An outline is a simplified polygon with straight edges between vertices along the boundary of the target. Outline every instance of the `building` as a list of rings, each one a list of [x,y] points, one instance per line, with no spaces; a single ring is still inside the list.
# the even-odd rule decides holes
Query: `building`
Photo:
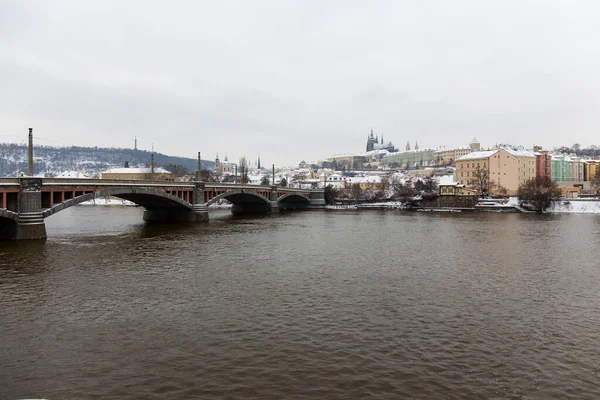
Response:
[[[584,182],[584,162],[580,158],[576,157],[571,157],[569,163],[569,173],[570,181],[575,182]]]
[[[160,167],[155,167],[153,172],[151,168],[146,167],[138,168],[122,167],[124,168],[113,168],[100,173],[100,178],[103,179],[130,180],[144,180],[165,181],[169,181],[173,180],[172,173]]]
[[[536,148],[534,153],[536,157],[536,177],[539,178],[547,177],[551,179],[552,177],[552,157],[547,150],[542,150]]]
[[[362,154],[355,155],[347,154],[342,155],[336,155],[331,157],[326,160],[329,166],[335,169],[343,168],[348,169],[361,169],[366,161],[366,157]]]
[[[568,182],[570,179],[570,167],[569,163],[570,159],[568,156],[560,154],[562,155],[552,155],[552,180],[555,182]]]
[[[221,176],[234,175],[237,169],[237,165],[228,161],[227,154],[222,162],[221,162],[217,153],[215,160],[215,172],[217,176]]]
[[[348,186],[356,184],[360,186],[361,190],[381,190],[385,187],[384,180],[388,177],[383,177],[376,175],[370,176],[359,176],[347,178],[347,182]]]
[[[475,137],[469,145],[469,146],[452,149],[442,149],[435,151],[434,159],[435,165],[440,166],[455,165],[455,161],[459,158],[464,156],[472,152],[480,151],[481,149],[480,144]]]
[[[371,132],[368,137],[366,147],[366,153],[375,150],[386,150],[389,152],[393,152],[397,151],[392,142],[390,141],[384,143],[383,134],[381,135],[381,139],[380,141],[376,135],[375,137],[372,128]]]
[[[426,149],[420,150],[417,143],[414,150],[408,150],[401,152],[395,152],[385,155],[381,160],[381,164],[386,167],[395,168],[417,168],[431,166],[434,164],[435,151],[431,149]],[[410,148],[409,144],[406,148]]]
[[[319,188],[323,188],[327,186],[331,186],[337,189],[345,189],[347,185],[346,178],[338,174],[334,174],[328,175],[324,173],[320,176],[319,183]]]
[[[600,161],[596,160],[588,160],[584,162],[584,180],[587,181],[593,181],[598,173],[600,173]]]
[[[532,152],[524,150],[516,150],[509,148],[501,148],[493,150],[474,152],[457,159],[456,164],[455,180],[460,184],[464,185],[468,188],[477,188],[480,184],[482,170],[487,176],[487,185],[489,193],[502,193],[505,189],[507,194],[512,195],[516,195],[520,185],[536,176],[536,156]]]

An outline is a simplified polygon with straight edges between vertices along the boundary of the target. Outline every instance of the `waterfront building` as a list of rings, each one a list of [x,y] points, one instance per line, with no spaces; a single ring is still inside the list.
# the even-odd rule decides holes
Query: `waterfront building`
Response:
[[[569,162],[571,157],[561,154],[559,155],[552,155],[552,167],[551,171],[552,175],[552,180],[555,182],[568,182],[570,179],[570,166]]]
[[[536,157],[536,177],[539,178],[545,177],[552,178],[552,155],[546,150],[542,150],[539,148],[534,148],[535,152],[534,153]]]
[[[509,148],[501,148],[493,150],[474,152],[460,158],[456,162],[455,180],[469,188],[475,188],[477,185],[477,171],[485,170],[487,174],[489,182],[489,192],[494,193],[500,193],[505,189],[507,194],[512,195],[516,195],[520,185],[536,176],[536,156],[532,152],[524,150],[516,150]]]
[[[455,161],[459,158],[464,156],[472,152],[481,151],[481,144],[474,137],[469,146],[456,148],[452,149],[440,149],[436,151],[434,157],[435,165],[438,166],[455,165]]]
[[[569,177],[571,182],[584,182],[584,162],[580,158],[576,157],[571,157],[569,164]]]
[[[588,160],[584,162],[584,180],[587,181],[593,181],[598,173],[600,172],[600,161],[596,160]]]

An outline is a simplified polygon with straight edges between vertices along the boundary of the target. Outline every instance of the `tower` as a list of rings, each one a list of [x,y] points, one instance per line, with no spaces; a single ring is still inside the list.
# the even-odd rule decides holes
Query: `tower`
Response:
[[[137,136],[135,136],[134,139],[134,150],[138,150],[137,145]]]
[[[410,151],[411,150],[410,145],[408,140],[406,146],[406,151]]]
[[[472,152],[473,151],[479,151],[481,148],[480,144],[476,138],[474,137],[469,146]]]
[[[258,156],[257,168],[260,170],[261,169],[260,156]]]
[[[415,145],[415,150],[419,150],[418,142],[416,140]]]
[[[217,175],[221,175],[222,171],[222,165],[219,158],[218,153],[217,154],[215,160],[215,172]]]
[[[374,145],[378,143],[378,141],[376,137],[375,137],[373,133],[373,129],[372,128],[370,134],[368,137],[366,148],[366,152],[374,150],[375,146]]]

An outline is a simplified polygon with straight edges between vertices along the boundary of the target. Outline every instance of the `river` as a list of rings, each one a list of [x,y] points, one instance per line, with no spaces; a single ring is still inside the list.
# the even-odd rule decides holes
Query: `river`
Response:
[[[96,399],[259,399],[282,398],[357,399],[371,398],[476,399],[491,398],[600,399],[600,354],[598,343],[600,328],[600,216],[460,213],[409,213],[397,211],[315,211],[237,218],[223,210],[214,211],[208,224],[144,225],[139,207],[73,207],[47,219],[47,241],[0,242],[0,398]]]

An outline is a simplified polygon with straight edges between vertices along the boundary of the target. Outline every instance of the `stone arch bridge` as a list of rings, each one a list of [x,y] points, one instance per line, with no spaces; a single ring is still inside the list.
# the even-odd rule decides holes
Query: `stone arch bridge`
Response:
[[[232,213],[263,212],[277,212],[281,210],[295,210],[325,207],[324,191],[287,188],[272,186],[264,186],[195,182],[170,182],[91,179],[69,179],[22,177],[21,178],[0,178],[0,239],[41,239],[46,237],[46,232],[44,219],[67,208],[88,200],[112,196],[130,201],[145,208],[143,217],[145,221],[208,221],[208,207],[222,199],[232,202]]]

